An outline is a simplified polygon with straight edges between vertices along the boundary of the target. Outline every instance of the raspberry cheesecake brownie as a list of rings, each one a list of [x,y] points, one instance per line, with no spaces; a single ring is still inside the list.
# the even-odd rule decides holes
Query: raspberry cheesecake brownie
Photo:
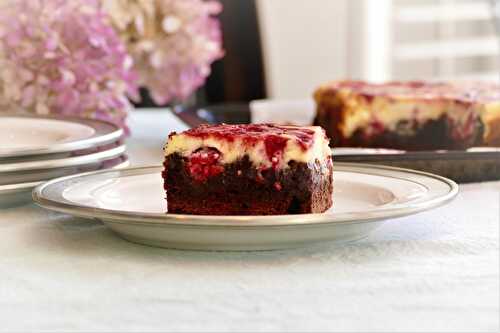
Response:
[[[324,85],[317,89],[314,95],[317,107],[315,124],[322,126],[330,137],[335,138],[335,146],[368,147],[377,147],[410,150],[465,149],[474,146],[500,146],[500,86],[492,83],[437,83],[415,82],[391,82],[383,84],[374,84],[358,81],[336,81]]]
[[[210,215],[265,215],[311,213],[322,213],[332,206],[332,158],[328,140],[323,130],[319,127],[280,126],[271,124],[234,125],[204,125],[179,133],[171,133],[165,148],[165,158],[163,175],[169,213],[176,213]]]

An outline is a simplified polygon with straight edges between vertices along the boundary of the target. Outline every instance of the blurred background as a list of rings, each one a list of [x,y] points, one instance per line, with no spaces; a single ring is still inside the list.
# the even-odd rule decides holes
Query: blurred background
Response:
[[[223,32],[223,44],[226,51],[225,57],[212,66],[213,72],[205,85],[189,102],[203,105],[227,102],[243,102],[267,97],[284,99],[309,97],[316,86],[322,82],[335,79],[354,78],[374,81],[420,79],[443,80],[499,80],[499,41],[495,33],[494,14],[495,0],[274,0],[222,0],[224,10],[220,16]],[[151,100],[147,100],[140,106],[152,106]]]

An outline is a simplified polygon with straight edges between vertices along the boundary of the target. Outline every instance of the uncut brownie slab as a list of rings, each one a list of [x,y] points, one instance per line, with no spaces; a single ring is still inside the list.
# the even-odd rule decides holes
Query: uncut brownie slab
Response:
[[[393,82],[378,84],[356,81],[335,81],[323,85],[316,90],[314,96],[317,105],[315,124],[322,126],[333,140],[334,146],[355,147],[390,148],[408,150],[435,150],[440,149],[461,150],[476,146],[500,146],[500,86],[492,83],[449,83],[409,82]]]
[[[303,127],[293,126],[280,126],[271,124],[245,125],[203,125],[178,134],[171,133],[165,148],[165,158],[163,175],[169,213],[176,213],[210,215],[265,215],[311,213],[322,213],[332,206],[332,158],[328,140],[323,129],[316,126]]]

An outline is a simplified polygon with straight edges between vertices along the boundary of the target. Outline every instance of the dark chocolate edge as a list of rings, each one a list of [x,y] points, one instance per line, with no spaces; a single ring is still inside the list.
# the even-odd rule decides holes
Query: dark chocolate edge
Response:
[[[331,159],[322,163],[318,161],[308,164],[291,161],[288,168],[277,170],[271,168],[262,170],[255,168],[247,156],[233,163],[224,165],[224,172],[214,176],[203,182],[194,180],[189,174],[186,167],[186,159],[179,154],[175,153],[165,158],[163,175],[169,213],[173,213],[218,215],[223,214],[262,215],[306,213],[316,213],[323,212],[331,207],[333,190],[332,167]]]

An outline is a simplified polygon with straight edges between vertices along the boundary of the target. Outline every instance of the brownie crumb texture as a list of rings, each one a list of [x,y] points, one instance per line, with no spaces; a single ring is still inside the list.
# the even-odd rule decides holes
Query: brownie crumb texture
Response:
[[[324,212],[332,206],[333,181],[332,176],[332,161],[330,156],[324,161],[316,160],[310,163],[298,163],[294,161],[289,162],[288,167],[279,169],[273,168],[260,169],[255,167],[246,155],[232,163],[226,164],[217,163],[221,153],[212,148],[205,148],[195,152],[189,157],[184,157],[176,153],[167,156],[164,163],[164,186],[167,193],[168,213],[207,215],[274,215],[285,214],[318,213]]]

